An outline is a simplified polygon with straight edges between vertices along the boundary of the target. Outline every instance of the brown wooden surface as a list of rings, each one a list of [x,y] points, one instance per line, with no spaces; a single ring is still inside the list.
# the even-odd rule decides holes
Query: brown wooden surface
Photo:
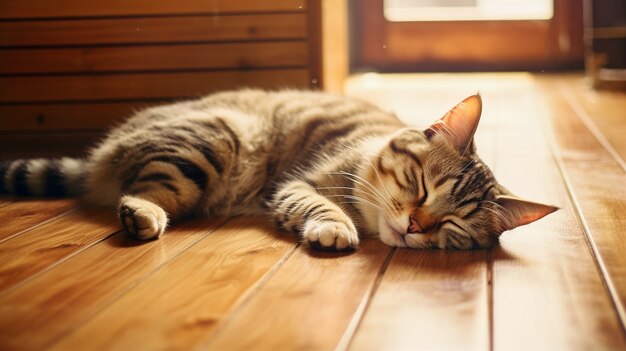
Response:
[[[52,134],[36,133],[12,133],[0,134],[0,159],[4,160],[9,159],[46,157],[51,158],[68,156],[79,157],[85,156],[90,147],[94,146],[96,141],[103,137],[105,131],[83,130],[69,132],[59,131]]]
[[[146,107],[166,103],[158,101],[138,101],[132,102],[90,103],[62,104],[45,104],[11,105],[0,105],[0,132],[22,132],[72,130],[99,129],[110,127],[113,122],[122,120],[130,116],[132,112]]]
[[[332,350],[340,343],[345,332],[349,328],[352,318],[358,311],[361,304],[369,299],[372,288],[391,250],[378,241],[363,241],[358,254],[341,256],[335,254],[313,253],[308,248],[300,247],[296,252],[267,283],[255,293],[255,298],[244,306],[218,329],[215,336],[204,345],[208,350],[248,350],[252,349],[269,350],[285,349],[300,350]]]
[[[6,77],[0,78],[0,103],[60,101],[142,99],[186,98],[199,97],[212,91],[245,87],[283,88],[290,87],[296,87],[305,88],[309,86],[309,72],[305,69],[268,69],[266,70],[241,71],[191,72],[165,73],[129,74],[116,74],[97,76],[66,76],[24,77]]]
[[[172,230],[170,234],[159,240],[143,244],[120,233],[109,238],[91,249],[84,255],[73,256],[39,279],[32,280],[5,294],[0,296],[0,349],[21,350],[43,349],[94,315],[132,287],[146,279],[179,254],[211,233],[222,222],[218,220],[214,224],[196,221]],[[84,233],[88,235],[99,235],[96,231]],[[28,295],[28,304],[22,303]]]
[[[349,57],[348,11],[348,0],[322,0],[322,9],[323,13],[322,20],[323,72],[324,90],[335,93],[343,93],[344,83],[347,78],[349,71]]]
[[[456,21],[418,21],[396,22],[389,21],[384,17],[383,0],[362,0],[354,2],[354,24],[355,47],[352,54],[352,62],[354,67],[369,69],[374,66],[378,71],[397,72],[464,70],[485,70],[494,71],[528,69],[539,70],[572,68],[582,68],[584,50],[582,36],[582,1],[554,0],[554,16],[549,20]]]
[[[600,108],[601,103],[595,103],[591,115],[597,116],[590,121],[585,119],[590,117],[581,114],[580,108],[568,95],[576,93],[569,91],[577,89],[577,85],[563,85],[558,77],[548,77],[540,80],[544,89],[560,92],[554,98],[547,101],[547,128],[554,130],[554,140],[560,171],[567,175],[567,182],[568,191],[575,196],[574,209],[582,220],[583,228],[587,235],[592,250],[596,255],[598,267],[604,274],[605,283],[613,298],[621,318],[622,324],[626,323],[626,240],[626,170],[623,166],[623,160],[620,155],[611,153],[603,141],[610,140],[609,145],[617,145],[617,150],[624,151],[617,140],[612,138],[613,132],[605,132],[607,125],[601,129],[595,126],[595,120],[601,123],[620,113],[612,109],[619,100],[613,92],[597,93],[598,99],[607,103],[605,108]],[[617,130],[624,129],[624,118],[620,121],[614,119],[613,128]],[[622,95],[622,103],[626,102],[626,95]],[[622,110],[622,116],[626,117],[626,110]],[[596,131],[591,134],[590,129]]]
[[[593,132],[595,138],[611,153],[611,148],[616,151],[612,155],[626,172],[626,126],[623,122],[626,114],[626,91],[594,90],[590,86],[588,80],[577,75],[560,78],[552,79],[554,89],[558,90],[584,125]]]
[[[444,349],[487,350],[489,345],[488,303],[487,292],[487,251],[471,252],[417,252],[413,250],[403,249],[398,251],[390,263],[384,276],[350,345],[350,350],[414,350]],[[443,338],[441,328],[446,330]]]
[[[508,116],[502,116],[495,173],[509,189],[524,197],[560,206],[561,210],[531,225],[522,227],[503,235],[500,246],[493,250],[493,300],[494,348],[506,350],[514,349],[525,350],[542,348],[576,350],[616,350],[626,348],[622,325],[603,281],[603,276],[596,266],[597,258],[588,245],[586,236],[570,200],[568,192],[550,146],[551,132],[544,129],[539,120],[553,117],[544,113],[545,105],[540,98],[541,90],[517,94],[515,100],[519,107],[510,111]],[[556,97],[550,96],[547,101],[554,101]],[[555,134],[561,134],[563,130],[555,130]]]
[[[152,46],[37,49],[20,49],[4,50],[0,56],[0,74],[35,73],[86,73],[132,71],[192,70],[209,69],[250,69],[267,67],[306,66],[308,62],[308,45],[301,41],[244,43]]]
[[[175,43],[186,42],[284,39],[301,39],[306,37],[306,16],[302,14],[272,14],[268,15],[214,16],[153,17],[78,20],[0,22],[0,47],[30,46],[79,45],[146,43]]]
[[[17,235],[36,226],[47,222],[70,211],[76,210],[79,206],[74,199],[42,200],[24,200],[16,202],[14,198],[7,198],[2,200],[3,207],[0,216],[0,242]]]
[[[88,3],[72,0],[62,0],[52,5],[44,0],[7,1],[0,3],[0,155],[4,157],[29,156],[50,156],[62,153],[79,155],[101,135],[101,131],[127,116],[137,107],[168,101],[197,97],[213,91],[245,87],[284,88],[322,88],[321,0],[232,0],[183,0],[174,4],[142,0],[128,2],[96,0]]]
[[[146,349],[191,349],[212,333],[215,328],[249,293],[254,294],[257,286],[263,284],[266,276],[273,274],[273,270],[282,263],[282,259],[290,256],[296,241],[276,234],[265,222],[270,222],[264,218],[249,218],[242,220],[234,220],[209,235],[172,262],[112,304],[105,313],[101,313],[55,346],[57,350],[80,349],[86,345],[102,349],[132,349],[140,345]],[[138,333],[128,325],[142,328],[144,332]]]
[[[0,292],[5,291],[70,256],[98,242],[120,229],[115,217],[113,210],[105,211],[97,209],[81,209],[67,214],[47,223],[43,224],[10,239],[0,243]]]
[[[322,0],[309,0],[306,23],[307,29],[308,60],[309,64],[309,87],[313,89],[324,88],[323,62],[322,49],[323,51],[322,40],[323,33],[322,28]]]
[[[367,75],[351,79],[348,92],[387,106],[412,125],[424,126],[443,114],[456,102],[480,89],[485,104],[477,138],[479,152],[505,186],[520,196],[560,206],[561,210],[537,222],[502,234],[499,247],[471,252],[392,250],[376,241],[365,240],[362,247],[353,254],[316,254],[299,245],[292,235],[278,233],[262,218],[238,218],[225,223],[208,219],[198,219],[174,228],[160,240],[141,244],[122,236],[113,210],[78,210],[63,215],[63,201],[54,201],[40,211],[31,200],[22,202],[0,197],[0,216],[9,219],[9,226],[21,221],[19,213],[40,216],[41,223],[27,217],[20,226],[22,233],[0,243],[0,349],[72,349],[252,349],[379,350],[383,349],[560,350],[620,350],[626,348],[623,313],[626,269],[624,254],[625,173],[596,132],[604,135],[603,116],[618,116],[612,108],[602,109],[602,100],[613,106],[621,104],[619,95],[585,95],[577,108],[566,94],[582,94],[576,85],[562,87],[562,83],[582,76],[535,77],[527,74],[390,75]],[[578,108],[584,108],[592,125],[579,116]],[[616,145],[607,135],[607,144]]]
[[[5,0],[0,3],[0,19],[33,18],[78,17],[122,16],[183,14],[198,13],[224,14],[254,12],[252,13],[275,12],[303,12],[306,8],[307,2],[303,0],[275,0],[269,1],[247,0],[179,0],[175,2],[157,2],[150,0],[136,0],[129,2],[125,0],[97,0],[86,2],[78,0],[60,0],[53,3],[39,0]]]

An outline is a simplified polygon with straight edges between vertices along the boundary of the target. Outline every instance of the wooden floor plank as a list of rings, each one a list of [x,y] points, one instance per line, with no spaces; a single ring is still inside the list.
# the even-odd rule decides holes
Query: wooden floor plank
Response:
[[[350,350],[487,350],[489,346],[486,251],[466,252],[427,251],[403,249],[397,252],[390,264],[350,346]]]
[[[368,299],[374,283],[391,249],[378,241],[366,240],[361,243],[359,250],[352,254],[318,253],[302,246],[296,252],[258,293],[219,328],[214,338],[202,347],[209,350],[331,350],[338,346],[353,317],[358,311],[364,299]]]
[[[622,325],[626,324],[626,253],[626,174],[619,163],[588,129],[587,125],[580,119],[571,117],[575,112],[568,98],[557,93],[553,93],[547,101],[547,127],[553,131],[555,146],[558,150],[557,156],[560,162],[561,170],[569,181],[569,191],[576,200],[575,208],[579,213],[588,234],[600,268],[605,275],[606,283],[613,296],[616,307],[621,317]],[[539,82],[545,85],[544,89],[546,93],[559,91],[551,80]],[[626,105],[626,94],[622,100]],[[623,121],[619,125],[626,126]]]
[[[13,350],[39,350],[44,349],[62,336],[70,332],[163,265],[222,224],[223,220],[210,222],[206,219],[194,221],[174,228],[158,240],[147,242],[140,242],[120,233],[70,258],[57,266],[0,297],[0,349]]]
[[[47,199],[43,200],[39,199],[21,199],[8,201],[2,205],[0,216],[0,242],[14,236],[24,232],[32,228],[78,208],[79,206],[74,199]]]
[[[74,211],[56,220],[46,223],[12,239],[0,243],[0,292],[16,285],[52,265],[106,237],[119,230],[118,220],[111,209],[97,209],[91,208]]]
[[[615,151],[621,160],[623,169],[626,158],[626,123],[623,122],[626,118],[626,91],[600,90],[595,90],[591,88],[591,83],[580,75],[571,75],[564,77],[549,77],[551,82],[554,83],[556,90],[551,90],[554,92],[561,92],[576,114],[583,123],[589,124],[590,129],[596,129],[608,142]]]
[[[14,202],[13,198],[11,196],[5,195],[0,195],[0,207],[3,207],[9,204]]]
[[[130,73],[98,75],[38,76],[0,76],[0,105],[8,103],[26,104],[33,103],[72,102],[102,102],[116,100],[181,99],[193,98],[215,91],[248,87],[252,87],[280,89],[285,87],[304,88],[309,86],[309,70],[302,68],[287,69],[235,70],[191,72],[167,72],[134,74]],[[168,84],[161,84],[167,80]]]
[[[231,221],[206,237],[121,298],[101,313],[54,346],[56,350],[101,349],[136,350],[173,349],[186,350],[192,348],[211,334],[215,327],[254,287],[292,252],[296,242],[292,236],[278,234],[261,218],[245,218]]]
[[[493,259],[493,345],[495,350],[532,350],[536,349],[565,350],[614,350],[626,348],[618,317],[595,264],[593,256],[569,199],[563,180],[544,137],[544,130],[539,122],[539,118],[548,118],[542,110],[543,101],[530,90],[523,94],[512,95],[500,103],[508,105],[509,114],[501,116],[500,139],[495,169],[496,177],[511,190],[524,197],[561,206],[561,210],[539,221],[503,234],[499,247],[494,248]]]

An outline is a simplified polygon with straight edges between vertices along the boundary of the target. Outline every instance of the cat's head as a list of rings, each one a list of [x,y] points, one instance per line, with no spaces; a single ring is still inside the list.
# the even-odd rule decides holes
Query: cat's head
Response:
[[[466,99],[425,130],[407,128],[400,131],[381,149],[364,170],[363,176],[373,188],[362,190],[369,192],[370,202],[379,204],[382,210],[366,209],[364,215],[370,230],[379,232],[381,241],[392,246],[422,248],[444,248],[465,249],[491,247],[502,232],[537,220],[556,210],[554,206],[545,205],[517,198],[497,182],[489,168],[478,158],[473,140],[482,110],[482,101],[478,94]]]

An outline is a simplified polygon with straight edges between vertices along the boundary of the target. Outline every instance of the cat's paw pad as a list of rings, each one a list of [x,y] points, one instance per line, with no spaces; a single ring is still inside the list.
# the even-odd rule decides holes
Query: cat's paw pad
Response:
[[[167,216],[164,210],[154,203],[138,198],[126,198],[122,200],[118,211],[120,219],[124,228],[129,234],[138,239],[145,240],[156,239],[163,233],[167,224]]]
[[[305,226],[303,232],[303,236],[312,248],[324,251],[344,251],[353,250],[357,247],[359,240],[356,230],[353,226],[349,226],[341,222],[323,221],[308,221]]]

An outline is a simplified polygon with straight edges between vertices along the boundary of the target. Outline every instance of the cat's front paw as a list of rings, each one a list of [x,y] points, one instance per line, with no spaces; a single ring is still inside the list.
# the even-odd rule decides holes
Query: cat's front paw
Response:
[[[356,230],[353,225],[348,226],[348,225],[340,222],[328,221],[320,221],[310,220],[305,225],[303,232],[303,237],[309,244],[314,249],[325,251],[344,251],[353,250],[358,246],[359,240]]]
[[[129,196],[122,199],[118,211],[120,219],[124,228],[129,234],[138,239],[145,240],[156,239],[163,233],[167,224],[167,216],[164,210],[157,205],[149,201]]]

